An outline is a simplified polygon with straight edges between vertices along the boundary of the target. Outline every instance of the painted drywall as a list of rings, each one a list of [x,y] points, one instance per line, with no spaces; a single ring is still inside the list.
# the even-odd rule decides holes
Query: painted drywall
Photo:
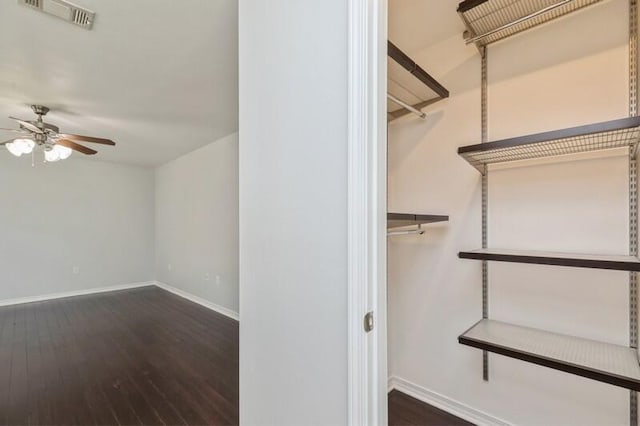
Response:
[[[481,247],[480,175],[455,153],[458,146],[480,142],[480,58],[474,46],[465,46],[458,34],[434,45],[408,52],[452,92],[451,98],[428,108],[425,122],[410,116],[389,126],[389,210],[403,212],[450,214],[449,224],[429,226],[425,235],[389,238],[389,346],[390,374],[423,389],[508,422],[525,425],[598,425],[629,424],[629,391],[496,355],[490,355],[490,382],[482,382],[481,351],[457,344],[457,336],[481,318],[481,263],[457,258],[457,251]],[[628,113],[627,0],[614,0],[602,3],[489,48],[489,138],[495,139],[625,117]],[[547,162],[493,171],[489,180],[489,244],[493,247],[603,253],[628,253],[628,200],[627,161],[625,156],[591,157],[565,162]],[[621,344],[628,343],[628,277],[626,273],[540,266],[490,263],[490,318]]]
[[[238,307],[238,134],[234,133],[155,169],[155,217],[156,257],[155,266],[156,280],[237,313]]]
[[[35,167],[31,166],[31,156],[13,157],[4,148],[0,154],[0,221],[3,225],[0,243],[0,300],[30,297],[151,281],[154,277],[154,178],[153,169],[80,159],[77,154],[62,162],[45,164],[39,158]]]
[[[240,103],[240,377],[240,422],[246,425],[341,425],[347,422],[347,57],[347,3],[339,0],[316,1],[242,0],[239,5]]]

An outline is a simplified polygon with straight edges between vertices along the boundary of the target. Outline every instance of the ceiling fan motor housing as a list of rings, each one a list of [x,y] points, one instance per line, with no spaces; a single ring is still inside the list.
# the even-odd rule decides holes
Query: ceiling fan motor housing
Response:
[[[42,116],[46,115],[49,111],[50,110],[48,107],[41,105],[31,105],[31,107],[35,114]]]
[[[38,115],[38,120],[28,122],[41,129],[46,131],[48,130],[55,133],[59,133],[59,129],[57,126],[47,123],[45,123],[41,118],[51,110],[47,107],[42,105],[30,105],[33,112]],[[46,144],[48,136],[46,133],[42,134],[35,133],[31,132],[33,138],[35,142],[39,145]],[[21,129],[28,131],[23,125],[19,125]]]

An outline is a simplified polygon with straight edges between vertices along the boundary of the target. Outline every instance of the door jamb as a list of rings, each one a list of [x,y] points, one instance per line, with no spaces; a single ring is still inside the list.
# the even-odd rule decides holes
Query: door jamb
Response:
[[[348,26],[348,425],[387,425],[387,406],[386,265],[386,182],[387,178],[386,159],[387,143],[386,90],[387,0],[350,0]],[[374,311],[374,329],[367,334],[364,329],[364,317],[369,311]]]

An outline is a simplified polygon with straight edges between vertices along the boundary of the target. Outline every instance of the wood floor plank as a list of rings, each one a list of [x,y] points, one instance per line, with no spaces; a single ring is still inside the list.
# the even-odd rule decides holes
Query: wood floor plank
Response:
[[[3,319],[2,324],[2,328],[0,328],[0,366],[4,367],[0,369],[0,423],[4,424],[8,424],[9,403],[9,392],[11,376],[12,337],[13,333],[15,307],[12,306],[0,308],[1,315]]]
[[[42,424],[51,422],[48,405],[42,395],[46,390],[46,384],[44,380],[44,370],[45,366],[42,359],[41,346],[39,340],[39,336],[38,327],[40,326],[37,314],[37,304],[34,303],[28,306],[29,319],[27,343],[27,376],[29,424]]]
[[[61,387],[58,391],[62,391],[62,395],[66,400],[67,410],[70,410],[63,414],[67,417],[70,424],[81,425],[91,425],[95,424],[95,419],[84,398],[82,392],[84,385],[84,378],[80,377],[77,371],[79,359],[78,349],[73,330],[73,324],[66,314],[65,309],[65,302],[62,300],[53,301],[53,311],[58,321],[59,329],[59,333],[55,341],[56,349],[55,354],[59,372],[58,380]]]
[[[100,386],[100,381],[105,371],[103,361],[91,343],[92,333],[92,327],[95,323],[95,316],[89,314],[87,302],[62,305],[70,321],[77,344],[77,360],[76,371],[82,381],[82,397],[93,417],[95,424],[100,425],[109,425],[118,424],[118,420],[107,398]],[[85,326],[83,321],[91,318],[91,325]]]
[[[28,399],[27,374],[26,325],[25,317],[26,313],[25,305],[17,306],[15,313],[13,332],[11,343],[12,347],[11,360],[11,375],[9,389],[8,420],[8,424],[18,424],[28,418],[27,397]]]

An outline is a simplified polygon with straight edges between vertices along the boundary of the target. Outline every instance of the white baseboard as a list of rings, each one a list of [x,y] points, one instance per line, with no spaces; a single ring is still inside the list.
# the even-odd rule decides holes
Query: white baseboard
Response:
[[[156,285],[154,281],[145,282],[126,284],[108,286],[71,291],[35,296],[8,299],[0,300],[0,306],[5,306],[37,302],[55,299],[100,293],[124,290]]]
[[[433,391],[427,389],[418,385],[396,376],[389,377],[389,390],[395,389],[410,396],[456,416],[481,426],[508,426],[510,423],[473,408]]]
[[[198,304],[238,321],[240,315],[236,312],[224,307],[174,287],[168,284],[156,281],[143,282],[117,285],[56,293],[44,295],[16,298],[0,300],[0,307],[5,306],[22,304],[70,297],[93,294],[131,289],[150,286],[156,286]]]
[[[239,313],[227,308],[209,301],[177,288],[165,283],[156,281],[155,285],[161,288],[174,294],[210,309],[228,317],[237,321],[239,321]]]

